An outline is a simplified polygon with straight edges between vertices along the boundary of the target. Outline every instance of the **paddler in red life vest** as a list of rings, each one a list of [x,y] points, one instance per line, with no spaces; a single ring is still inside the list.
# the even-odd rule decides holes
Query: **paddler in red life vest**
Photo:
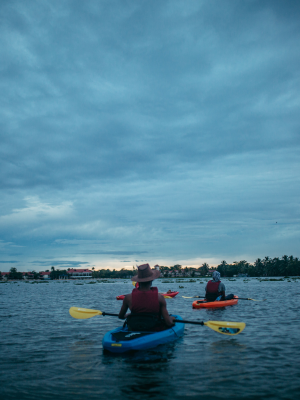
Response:
[[[160,276],[160,270],[151,270],[149,264],[145,264],[138,267],[138,275],[131,278],[131,280],[139,283],[139,287],[132,290],[132,293],[126,294],[118,318],[123,319],[127,318],[128,327],[132,330],[141,330],[160,331],[173,326],[175,317],[170,316],[167,310],[166,301],[162,294],[158,293],[157,287],[152,287],[152,281]],[[129,307],[131,313],[127,314],[126,313]]]
[[[208,302],[212,302],[218,300],[229,300],[233,298],[235,296],[232,294],[225,296],[225,285],[221,282],[220,278],[220,274],[218,271],[214,271],[212,276],[213,280],[208,281],[208,282],[205,289],[206,292],[205,297],[207,301]]]

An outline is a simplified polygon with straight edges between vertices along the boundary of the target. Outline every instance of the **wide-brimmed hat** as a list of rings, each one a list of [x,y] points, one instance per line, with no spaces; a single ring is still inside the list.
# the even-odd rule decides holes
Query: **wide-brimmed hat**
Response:
[[[151,269],[149,264],[144,264],[139,266],[138,267],[138,275],[135,276],[131,278],[132,281],[139,282],[145,282],[152,281],[160,276],[160,271],[158,270],[153,270]]]

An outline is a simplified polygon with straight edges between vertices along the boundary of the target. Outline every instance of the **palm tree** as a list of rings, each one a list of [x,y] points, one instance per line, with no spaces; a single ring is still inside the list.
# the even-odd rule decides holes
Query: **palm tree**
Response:
[[[258,257],[254,263],[255,271],[255,275],[258,276],[262,276],[263,274],[264,265],[263,264],[261,259],[259,258]]]
[[[209,265],[207,263],[203,263],[201,267],[200,268],[201,275],[206,276],[209,270]]]
[[[244,274],[247,273],[248,268],[249,264],[246,260],[243,260],[239,262],[238,265],[240,273]]]
[[[51,279],[55,279],[55,274],[56,276],[55,271],[55,267],[53,266],[51,266],[51,270],[50,277]]]
[[[226,261],[224,260],[218,265],[217,270],[220,272],[221,276],[225,276],[226,274],[226,268],[228,265]]]
[[[10,267],[9,279],[22,279],[23,277],[22,273],[17,271],[17,268],[13,267],[11,269]]]

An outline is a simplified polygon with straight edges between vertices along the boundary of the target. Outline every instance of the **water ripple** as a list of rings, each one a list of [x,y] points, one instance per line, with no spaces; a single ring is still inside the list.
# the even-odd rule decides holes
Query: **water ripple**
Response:
[[[299,286],[292,281],[262,282],[256,279],[249,279],[248,283],[241,281],[225,281],[227,291],[246,297],[258,299],[267,298],[265,302],[240,301],[236,306],[212,310],[193,310],[191,306],[193,299],[184,299],[180,296],[203,295],[204,286],[197,283],[185,283],[178,296],[167,301],[169,312],[179,314],[185,319],[202,321],[213,320],[245,321],[247,326],[240,335],[233,337],[221,335],[204,326],[186,325],[184,337],[173,343],[148,351],[131,353],[120,356],[104,352],[101,343],[104,333],[121,324],[116,317],[97,317],[86,320],[73,320],[67,311],[71,305],[117,313],[122,303],[114,298],[133,289],[130,282],[119,282],[107,284],[77,285],[73,283],[51,282],[46,285],[20,283],[16,285],[9,283],[1,285],[0,308],[1,339],[0,344],[0,362],[2,367],[0,377],[0,397],[6,400],[91,399],[107,398],[142,399],[164,398],[183,399],[250,399],[293,399],[300,395],[299,347]],[[176,290],[181,283],[159,284],[160,291]]]

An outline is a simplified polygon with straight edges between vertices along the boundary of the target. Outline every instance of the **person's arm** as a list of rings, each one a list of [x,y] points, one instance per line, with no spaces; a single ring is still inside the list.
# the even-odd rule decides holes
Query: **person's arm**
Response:
[[[128,295],[125,295],[125,297],[122,304],[119,314],[119,319],[124,319],[128,316],[127,315],[126,313],[129,307],[129,302]]]
[[[166,303],[166,301],[164,297],[163,296],[159,294],[159,298],[160,308],[161,314],[165,322],[168,327],[174,326],[174,323],[175,317],[170,316],[167,310]]]
[[[222,295],[221,300],[223,300],[225,299],[225,291],[221,291],[220,293],[221,297]]]
[[[221,300],[224,300],[225,298],[225,285],[222,283],[220,283],[220,287],[219,288],[220,292],[219,292],[222,297]]]

